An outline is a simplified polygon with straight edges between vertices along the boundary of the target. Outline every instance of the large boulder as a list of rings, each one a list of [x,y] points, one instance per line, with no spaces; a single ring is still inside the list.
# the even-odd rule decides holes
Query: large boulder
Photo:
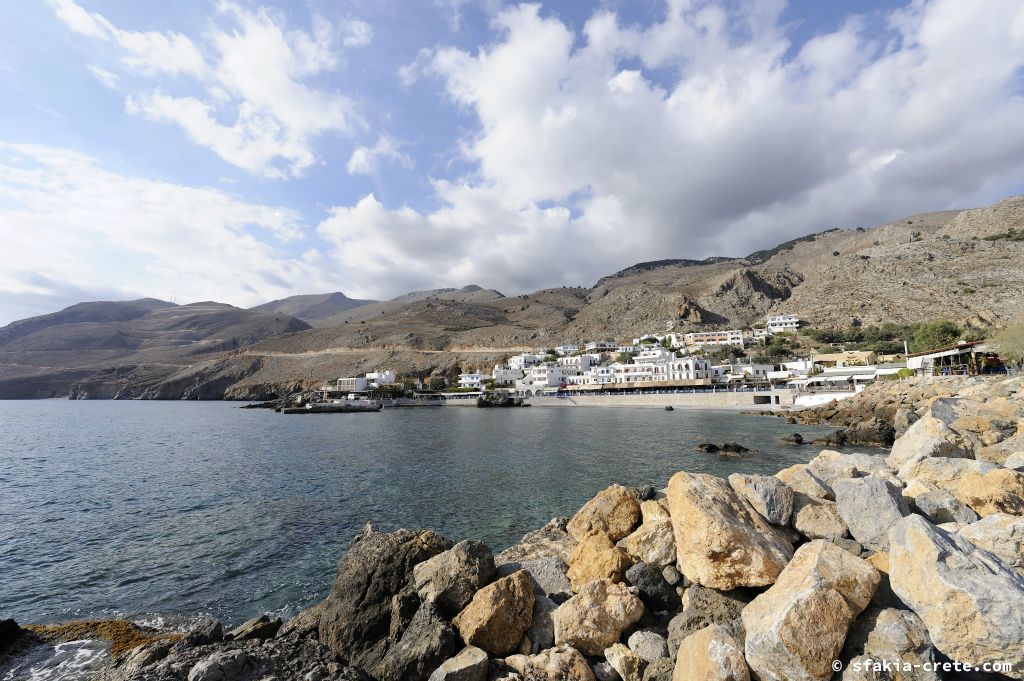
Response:
[[[467,540],[458,543],[452,548],[414,566],[413,575],[416,590],[422,600],[434,602],[447,616],[453,616],[464,608],[472,598],[476,591],[489,583],[494,575],[495,567],[493,556],[486,545],[477,541]]]
[[[1024,515],[1024,473],[999,466],[993,463],[966,459],[933,457],[925,459],[911,466],[904,466],[899,475],[909,481],[916,481],[947,491],[982,517],[996,513],[1006,513],[1014,515]]]
[[[788,524],[793,506],[793,492],[790,487],[774,476],[752,475],[733,473],[728,478],[728,482],[735,492],[747,500],[756,511],[771,524],[780,525]]]
[[[529,573],[523,570],[498,580],[476,592],[469,604],[455,618],[453,622],[466,644],[478,647],[492,655],[499,656],[507,655],[514,651],[531,624],[535,599]]]
[[[514,655],[505,659],[505,663],[525,678],[531,681],[595,681],[594,675],[586,660],[580,652],[570,645],[559,645],[532,656],[522,655]]]
[[[888,465],[893,469],[901,472],[900,476],[904,478],[902,471],[905,467],[914,465],[925,459],[932,457],[973,458],[972,450],[965,445],[960,435],[954,431],[943,421],[929,414],[916,421],[893,445],[887,460]]]
[[[608,647],[618,641],[623,632],[643,616],[644,608],[642,601],[630,592],[626,586],[606,579],[599,579],[586,584],[578,594],[559,606],[554,615],[556,645],[568,644],[588,655],[599,655]]]
[[[628,646],[631,650],[648,663],[653,662],[657,659],[669,657],[667,642],[664,636],[654,631],[644,629],[633,632],[628,639]]]
[[[746,632],[745,649],[747,662],[762,681],[825,681],[833,675],[832,662],[838,658],[850,624],[867,606],[879,582],[879,574],[870,564],[823,540],[816,540],[800,547],[773,586],[756,598],[743,610],[742,619]]]
[[[553,615],[559,604],[544,596],[535,595],[535,600],[531,622],[526,634],[531,646],[531,652],[535,652],[554,646],[554,622]]]
[[[568,565],[561,559],[554,556],[546,556],[530,560],[524,561],[520,564],[521,568],[529,572],[534,582],[534,590],[542,595],[551,596],[563,596],[567,598],[572,595],[571,584],[567,576]]]
[[[849,660],[842,672],[841,681],[940,681],[932,665],[937,661],[936,653],[921,619],[913,611],[889,607],[881,608],[872,605],[855,622],[851,628],[844,646],[843,657]]]
[[[640,503],[635,490],[616,484],[603,490],[583,506],[568,523],[567,530],[578,541],[591,532],[600,532],[606,534],[614,542],[630,534],[641,518]]]
[[[794,492],[817,498],[834,500],[833,492],[830,486],[825,482],[812,470],[808,464],[796,464],[778,472],[774,476],[791,488]]]
[[[741,586],[763,586],[773,583],[792,555],[792,545],[781,531],[771,525],[759,514],[722,479],[710,475],[679,472],[671,478],[668,488],[668,497],[680,570],[691,581],[718,589],[728,590]]]
[[[794,509],[791,521],[792,527],[805,537],[809,539],[827,539],[831,541],[836,541],[846,536],[848,532],[848,526],[838,512],[836,502],[824,499],[808,496],[802,493],[796,493],[794,500]]]
[[[727,629],[719,625],[712,624],[690,635],[681,642],[677,655],[672,681],[749,681],[750,677],[749,671],[741,649]]]
[[[489,658],[483,650],[472,646],[467,646],[454,657],[443,662],[430,676],[428,681],[486,681],[489,665]]]
[[[927,518],[934,524],[939,524],[952,522],[961,524],[972,523],[978,520],[979,516],[962,502],[945,490],[937,489],[920,493],[913,497],[913,504],[916,511]]]
[[[650,499],[641,502],[640,507],[641,507],[642,523],[647,523],[658,520],[668,520],[670,517],[666,499]]]
[[[389,534],[378,531],[369,524],[353,541],[339,564],[336,580],[329,596],[320,607],[319,640],[339,655],[343,663],[369,670],[381,662],[388,650],[398,639],[404,624],[408,623],[415,609],[416,597],[412,587],[412,573],[415,565],[452,547],[452,543],[434,532],[401,530]]]
[[[606,533],[600,532],[592,532],[581,537],[568,562],[567,576],[574,591],[579,591],[583,585],[596,579],[606,578],[615,581],[622,581],[626,571],[632,563],[627,554],[615,545]]]
[[[528,533],[517,543],[504,550],[495,557],[496,564],[516,562],[520,563],[544,557],[552,556],[560,558],[563,562],[568,562],[570,555],[577,542],[566,530],[568,519],[555,517],[541,528]]]
[[[1024,572],[1024,517],[998,513],[959,528],[959,534],[976,546],[997,556],[1010,567],[1020,572]]]
[[[1014,671],[1006,674],[1013,678],[1024,679],[1024,576],[1016,572],[994,555],[975,546],[958,534],[952,534],[932,525],[921,516],[911,515],[900,521],[890,532],[890,585],[902,601],[921,617],[935,646],[944,654],[958,661],[976,665],[998,661],[1013,663]]]
[[[870,476],[865,477],[836,480],[832,485],[836,499],[837,512],[849,528],[850,534],[861,544],[872,549],[884,551],[888,548],[888,530],[910,512],[907,504],[898,488],[880,477]]]
[[[694,633],[712,624],[722,625],[741,646],[746,638],[740,614],[750,601],[750,596],[740,592],[721,592],[695,584],[686,590],[683,610],[672,618],[669,623],[667,640],[671,657],[675,657],[678,648],[682,640]]]
[[[625,574],[627,581],[637,589],[647,609],[655,612],[668,611],[674,611],[680,606],[680,598],[675,588],[667,582],[660,570],[641,561],[629,568]]]
[[[672,521],[668,517],[664,519],[653,520],[644,523],[632,533],[616,544],[635,560],[662,567],[672,564],[676,561],[676,549]]]
[[[416,612],[396,643],[390,647],[381,662],[368,670],[378,681],[424,681],[436,668],[453,655],[458,648],[458,638],[451,626],[434,603],[424,602]]]

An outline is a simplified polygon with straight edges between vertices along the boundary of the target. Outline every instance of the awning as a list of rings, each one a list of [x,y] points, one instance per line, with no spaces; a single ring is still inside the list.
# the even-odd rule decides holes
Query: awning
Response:
[[[876,374],[857,374],[852,376],[853,380],[858,381],[864,381],[873,380],[876,378]]]
[[[846,383],[850,381],[850,377],[846,376],[825,376],[827,377],[822,377],[824,381],[835,383]]]

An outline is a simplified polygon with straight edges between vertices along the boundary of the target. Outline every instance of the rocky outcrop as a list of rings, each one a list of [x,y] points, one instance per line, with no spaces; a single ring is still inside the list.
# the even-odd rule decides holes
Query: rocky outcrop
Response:
[[[756,598],[743,610],[742,619],[746,631],[745,652],[748,664],[762,681],[826,681],[834,674],[832,664],[841,650],[850,624],[868,604],[879,582],[879,574],[870,564],[823,540],[816,540],[800,547],[773,586]]]
[[[492,655],[503,656],[513,652],[525,634],[533,619],[534,597],[531,580],[528,572],[523,570],[502,578],[476,592],[469,604],[454,618],[453,623],[466,644],[478,647]]]
[[[934,645],[944,654],[962,662],[980,665],[986,662],[1003,661],[1013,663],[1012,678],[1024,679],[1024,577],[993,554],[978,548],[957,534],[952,534],[932,525],[921,516],[911,515],[900,521],[890,533],[890,582],[894,591],[923,621]]]
[[[608,647],[617,642],[623,631],[640,619],[644,612],[643,603],[623,585],[614,583],[606,579],[599,579],[587,584],[574,596],[559,607],[554,614],[556,645],[567,644],[588,655],[599,655]]]
[[[678,565],[682,573],[693,582],[719,589],[727,590],[742,586],[764,586],[773,583],[792,555],[791,544],[781,532],[769,524],[743,499],[736,494],[726,481],[709,475],[680,472],[671,478],[667,491],[677,550]]]

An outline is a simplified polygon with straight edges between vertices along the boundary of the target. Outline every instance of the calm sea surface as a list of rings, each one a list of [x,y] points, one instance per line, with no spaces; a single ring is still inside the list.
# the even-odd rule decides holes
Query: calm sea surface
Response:
[[[229,625],[266,611],[288,615],[326,595],[338,560],[351,538],[368,519],[385,528],[433,528],[452,539],[479,538],[496,552],[557,515],[569,515],[600,489],[613,482],[661,487],[678,470],[726,475],[734,471],[768,473],[809,458],[817,449],[781,445],[777,439],[798,429],[804,436],[825,433],[827,428],[788,425],[781,419],[747,416],[735,412],[620,408],[540,408],[497,410],[446,408],[386,410],[379,413],[288,416],[216,402],[77,402],[73,401],[0,402],[0,616],[31,623],[101,615],[171,619],[212,613]],[[697,443],[735,441],[761,451],[736,459],[692,452]]]

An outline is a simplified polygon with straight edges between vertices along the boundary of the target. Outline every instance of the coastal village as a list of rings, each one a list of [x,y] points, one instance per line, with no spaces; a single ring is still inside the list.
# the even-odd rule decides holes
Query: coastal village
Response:
[[[736,404],[757,404],[806,407],[852,396],[877,380],[904,378],[914,375],[966,376],[1007,371],[996,354],[990,352],[982,340],[963,341],[910,354],[904,340],[903,352],[881,353],[871,350],[846,349],[843,343],[834,343],[826,351],[811,349],[765,353],[765,348],[780,339],[783,348],[805,323],[794,314],[768,315],[763,325],[751,328],[690,332],[645,333],[621,343],[611,339],[570,342],[517,354],[487,370],[463,371],[457,378],[419,377],[411,382],[419,403],[469,404],[484,395],[500,394],[545,403],[543,398],[583,398],[751,393],[735,400]],[[325,402],[388,398],[406,389],[394,370],[387,369],[355,377],[344,377],[325,383],[316,390],[316,399]]]

